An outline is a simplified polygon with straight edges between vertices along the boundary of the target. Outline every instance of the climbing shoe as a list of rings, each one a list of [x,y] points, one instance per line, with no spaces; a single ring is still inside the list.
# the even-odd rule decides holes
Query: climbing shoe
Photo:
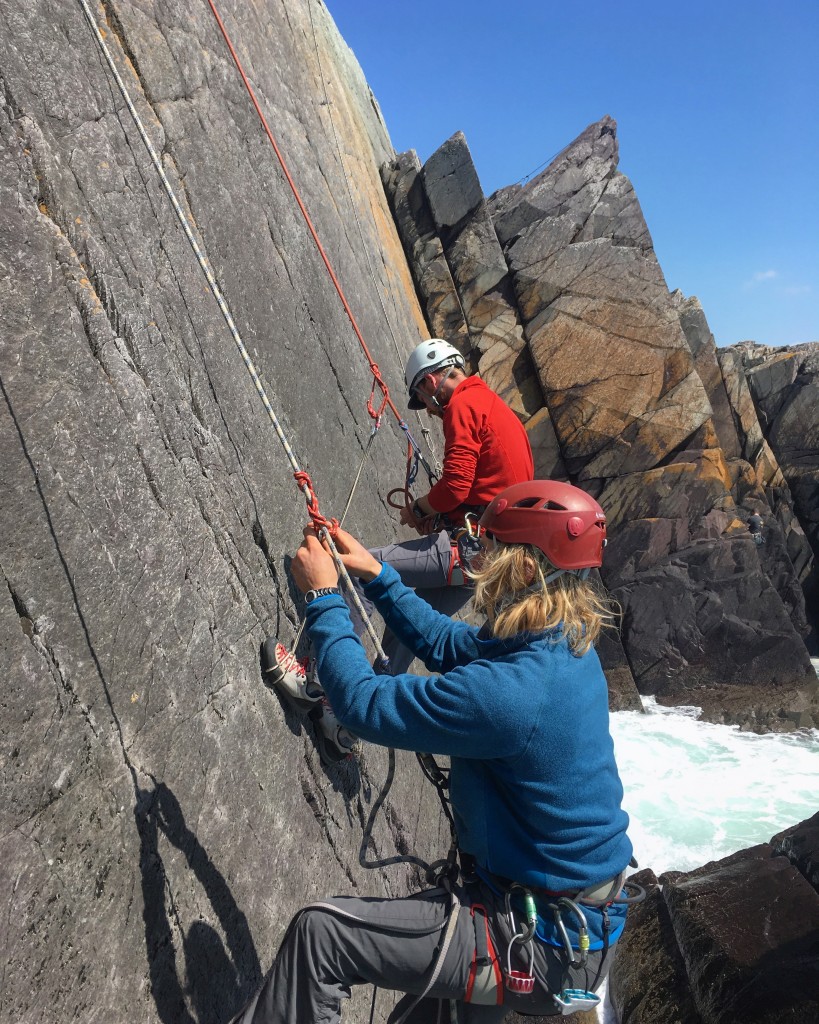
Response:
[[[315,661],[309,658],[298,659],[281,643],[271,636],[263,643],[261,659],[265,679],[300,708],[314,708],[324,695],[315,671]]]
[[[351,757],[359,739],[343,726],[336,717],[326,697],[322,697],[309,713],[309,718],[314,723],[317,743],[322,761],[326,764],[336,764]]]

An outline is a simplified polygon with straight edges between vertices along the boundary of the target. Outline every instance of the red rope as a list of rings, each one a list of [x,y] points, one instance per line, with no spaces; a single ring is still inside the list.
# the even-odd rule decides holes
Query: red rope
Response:
[[[340,526],[339,522],[336,518],[326,519],[319,510],[318,500],[309,473],[300,469],[293,475],[299,487],[305,492],[308,513],[317,533],[323,529],[327,530],[331,536],[335,537]]]
[[[212,0],[207,0],[218,24],[227,46],[249,95],[255,109],[301,212],[349,319],[352,327],[368,361],[373,375],[373,391],[367,406],[369,414],[376,420],[387,405],[398,421],[402,421],[401,415],[389,396],[389,389],[384,381],[359,328],[327,255],[322,245],[298,190],[257,100],[254,92],[232,43],[225,26]],[[375,412],[372,405],[372,398],[376,385],[381,389],[383,398],[379,412]]]

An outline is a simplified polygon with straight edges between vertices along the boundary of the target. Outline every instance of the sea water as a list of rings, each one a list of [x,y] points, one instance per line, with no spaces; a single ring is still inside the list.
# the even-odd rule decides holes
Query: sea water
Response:
[[[619,771],[624,787],[623,806],[630,816],[629,833],[640,868],[651,868],[657,875],[666,870],[689,870],[768,840],[775,834],[814,815],[819,809],[819,730],[800,730],[792,733],[758,735],[732,727],[699,722],[699,707],[665,708],[644,697],[645,712],[621,712],[611,715],[611,728]],[[617,1024],[610,1005],[597,1011],[604,1024]],[[819,676],[819,659],[811,660]]]

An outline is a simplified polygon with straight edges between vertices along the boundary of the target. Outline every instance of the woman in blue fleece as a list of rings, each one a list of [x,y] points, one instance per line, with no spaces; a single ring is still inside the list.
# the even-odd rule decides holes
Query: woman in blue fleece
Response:
[[[602,561],[606,519],[599,505],[580,489],[554,481],[536,481],[507,488],[494,498],[480,520],[482,552],[473,564],[475,604],[488,618],[481,631],[436,613],[349,535],[340,531],[335,543],[349,572],[363,579],[366,593],[397,637],[424,661],[432,675],[376,675],[352,626],[332,558],[309,528],[292,564],[293,577],[307,598],[307,622],[322,683],[341,723],[372,743],[450,756],[450,797],[461,853],[470,856],[477,880],[453,892],[437,889],[406,899],[337,898],[304,908],[291,923],[265,986],[236,1021],[245,1024],[336,1022],[351,985],[365,982],[405,993],[390,1021],[435,1021],[438,1010],[457,1000],[459,1021],[497,1023],[511,1010],[546,1016],[587,1008],[607,972],[613,947],[625,923],[625,906],[617,901],[632,852],[609,728],[607,686],[593,644],[609,614],[585,577]]]

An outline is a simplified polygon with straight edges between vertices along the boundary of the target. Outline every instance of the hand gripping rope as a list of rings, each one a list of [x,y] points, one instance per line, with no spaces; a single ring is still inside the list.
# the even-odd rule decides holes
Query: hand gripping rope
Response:
[[[314,488],[308,474],[302,470],[270,403],[256,369],[244,344],[226,301],[163,168],[161,161],[147,133],[86,0],[79,0],[87,21],[103,54],[171,203],[239,351],[292,468],[297,484],[305,495],[308,513],[321,539],[327,543],[344,585],[364,623],[380,659],[386,664],[387,660],[377,634],[358,596],[333,540],[333,535],[339,527],[338,520],[328,520],[320,513]],[[377,365],[371,361],[374,374],[373,396],[376,381],[380,381]],[[382,381],[380,385],[386,391]]]

